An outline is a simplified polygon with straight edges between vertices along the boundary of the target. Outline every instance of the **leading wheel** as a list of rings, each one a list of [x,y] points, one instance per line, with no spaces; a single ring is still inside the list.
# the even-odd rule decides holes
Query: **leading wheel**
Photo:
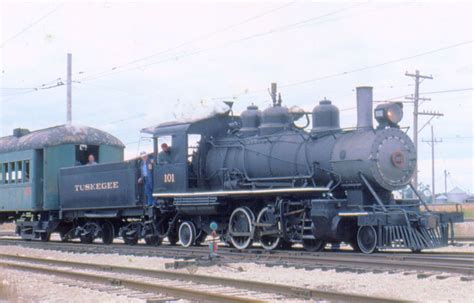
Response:
[[[229,232],[230,240],[233,246],[238,249],[242,250],[248,248],[252,243],[254,235],[254,228],[253,223],[255,220],[253,213],[249,208],[245,207],[241,207],[234,210],[229,220]]]
[[[260,212],[257,218],[258,227],[260,232],[260,242],[263,248],[267,250],[272,250],[278,247],[281,241],[280,234],[280,227],[281,225],[274,213],[273,209],[269,207],[264,207]]]
[[[178,233],[180,242],[183,247],[188,247],[192,246],[195,242],[196,238],[196,229],[194,224],[190,221],[186,221],[182,223],[181,222]]]
[[[304,239],[303,242],[303,248],[307,251],[313,252],[317,252],[323,250],[326,244],[324,241],[315,239]]]
[[[357,234],[357,243],[358,247],[362,252],[366,254],[370,254],[374,252],[376,250],[377,240],[377,234],[373,226],[361,226],[358,231]]]

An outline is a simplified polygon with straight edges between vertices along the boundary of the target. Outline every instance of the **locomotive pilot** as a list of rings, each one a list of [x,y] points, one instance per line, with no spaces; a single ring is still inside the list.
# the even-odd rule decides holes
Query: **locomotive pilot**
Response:
[[[139,165],[140,169],[140,178],[138,179],[138,183],[143,184],[146,201],[147,205],[151,206],[154,205],[153,195],[153,176],[152,171],[153,167],[153,163],[152,159],[150,159],[145,151],[140,153],[141,160]]]

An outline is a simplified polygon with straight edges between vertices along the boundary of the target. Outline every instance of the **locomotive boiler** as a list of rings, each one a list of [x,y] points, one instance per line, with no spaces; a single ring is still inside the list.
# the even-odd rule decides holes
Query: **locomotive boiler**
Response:
[[[409,183],[415,168],[416,158],[414,146],[411,139],[397,126],[402,117],[401,104],[393,104],[379,108],[375,111],[381,123],[375,130],[372,125],[372,87],[358,87],[357,91],[358,117],[357,128],[350,130],[339,128],[339,109],[328,100],[323,100],[312,112],[313,127],[309,133],[294,126],[294,114],[278,103],[262,112],[256,106],[250,106],[241,115],[242,128],[234,134],[212,143],[206,159],[206,174],[211,180],[211,186],[217,188],[237,189],[251,187],[267,186],[266,181],[272,180],[272,186],[303,185],[325,186],[332,182],[331,186],[339,187],[360,184],[362,176],[379,191],[390,191],[400,189]],[[223,167],[227,176],[222,176]]]

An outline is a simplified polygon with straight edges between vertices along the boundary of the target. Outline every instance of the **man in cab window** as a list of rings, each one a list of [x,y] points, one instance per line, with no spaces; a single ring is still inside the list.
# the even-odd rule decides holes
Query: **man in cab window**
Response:
[[[172,163],[171,148],[172,147],[169,147],[167,143],[165,143],[161,144],[161,146],[162,151],[159,153],[158,158],[158,164],[164,165],[162,164],[168,164]]]

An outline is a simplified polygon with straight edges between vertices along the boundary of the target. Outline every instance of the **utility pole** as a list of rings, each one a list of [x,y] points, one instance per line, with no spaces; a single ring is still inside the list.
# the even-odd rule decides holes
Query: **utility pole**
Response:
[[[428,98],[419,98],[419,87],[421,82],[420,79],[433,79],[433,76],[426,76],[420,74],[419,70],[416,70],[414,74],[406,72],[405,75],[411,77],[415,78],[415,91],[413,97],[405,97],[409,100],[413,100],[414,106],[413,119],[413,139],[415,147],[416,156],[418,157],[418,123],[419,105],[419,101],[431,100]],[[413,185],[415,189],[418,189],[418,165],[416,162],[415,166],[415,170],[413,178]]]
[[[424,142],[428,143],[431,147],[432,167],[432,203],[436,202],[435,201],[436,196],[435,191],[435,148],[435,143],[439,143],[443,141],[440,139],[436,139],[434,136],[433,124],[432,126],[431,124],[431,139],[429,140],[421,140]]]
[[[67,124],[71,124],[72,122],[72,54],[68,53],[67,56]]]
[[[447,196],[447,177],[449,173],[450,172],[447,172],[446,168],[444,171],[444,191],[446,198]]]

